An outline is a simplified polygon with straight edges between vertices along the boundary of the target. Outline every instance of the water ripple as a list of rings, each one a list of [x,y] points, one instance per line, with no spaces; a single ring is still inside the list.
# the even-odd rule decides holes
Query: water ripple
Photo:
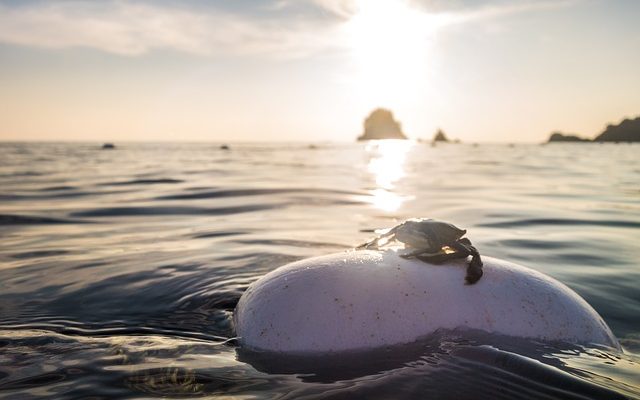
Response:
[[[74,217],[107,217],[130,216],[144,216],[167,215],[227,215],[265,210],[282,207],[285,204],[263,204],[259,205],[251,205],[231,207],[206,208],[198,207],[177,206],[171,207],[152,206],[144,207],[120,207],[102,208],[73,212],[69,214]]]
[[[45,217],[29,215],[20,215],[0,214],[0,225],[28,225],[51,224],[74,224],[87,223],[90,221],[57,218]]]
[[[42,397],[56,399],[97,398],[206,397],[420,399],[540,399],[640,399],[640,337],[639,246],[640,219],[637,146],[556,146],[444,145],[436,147],[407,143],[402,154],[372,172],[367,166],[393,147],[382,143],[324,144],[313,149],[305,144],[231,144],[232,152],[219,151],[220,144],[121,144],[116,152],[103,152],[98,144],[34,144],[0,143],[0,266],[0,397],[11,399]],[[482,254],[494,255],[544,271],[571,287],[599,312],[621,340],[626,352],[567,344],[525,341],[491,334],[443,332],[402,347],[309,360],[250,353],[236,345],[233,323],[234,308],[247,287],[265,274],[289,262],[337,251],[368,240],[376,229],[384,229],[410,217],[431,217],[464,226]],[[373,198],[380,190],[402,202],[391,208]],[[381,187],[380,176],[393,171],[395,179]]]
[[[538,225],[567,226],[599,226],[610,227],[631,228],[640,229],[640,222],[633,221],[611,220],[598,220],[576,219],[548,218],[524,218],[515,220],[495,222],[489,222],[478,224],[480,227],[503,228],[525,227]]]

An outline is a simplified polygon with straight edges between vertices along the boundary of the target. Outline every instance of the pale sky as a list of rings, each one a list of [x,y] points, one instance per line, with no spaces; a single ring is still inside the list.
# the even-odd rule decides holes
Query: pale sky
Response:
[[[541,142],[554,130],[594,137],[608,124],[640,115],[640,0],[475,1],[381,0],[201,0],[93,1],[0,0],[0,140],[66,140],[117,141],[134,140],[236,141],[353,141],[362,131],[362,120],[377,106],[391,109],[410,138],[430,138],[439,127],[451,137],[470,142]]]

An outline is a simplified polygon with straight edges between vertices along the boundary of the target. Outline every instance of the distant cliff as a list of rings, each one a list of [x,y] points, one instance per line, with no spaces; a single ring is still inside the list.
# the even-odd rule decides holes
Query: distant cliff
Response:
[[[600,142],[640,142],[640,117],[636,117],[635,119],[624,119],[619,125],[608,125],[604,132],[597,136],[593,141]]]
[[[590,142],[591,140],[586,138],[578,137],[580,136],[574,135],[565,134],[558,132],[553,132],[548,140],[548,142]]]
[[[636,117],[635,119],[624,119],[619,125],[613,125],[609,124],[606,129],[593,140],[580,137],[576,135],[568,135],[558,132],[552,133],[547,142],[551,143],[552,142],[640,142],[640,117]]]
[[[403,132],[402,132],[400,123],[395,120],[391,111],[382,108],[378,108],[371,113],[364,121],[364,133],[356,139],[360,141],[367,140],[392,139],[407,139]]]

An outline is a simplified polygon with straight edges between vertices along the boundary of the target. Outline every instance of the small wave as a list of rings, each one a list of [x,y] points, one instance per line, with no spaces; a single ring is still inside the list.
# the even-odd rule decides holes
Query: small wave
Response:
[[[266,210],[285,206],[282,204],[264,204],[262,205],[253,205],[230,207],[211,208],[185,207],[180,206],[176,207],[117,207],[93,209],[74,212],[69,215],[76,217],[108,217],[131,216],[177,215],[226,215],[250,212]]]
[[[66,379],[66,374],[61,373],[57,372],[49,372],[10,381],[2,384],[0,390],[6,391],[10,390],[23,389],[34,387],[39,387],[45,385],[49,385],[61,382]]]
[[[556,398],[561,394],[567,398],[584,399],[625,399],[626,397],[611,390],[583,380],[569,373],[524,356],[512,352],[500,350],[492,346],[482,345],[484,346],[463,346],[451,352],[452,355],[470,363],[469,367],[480,374],[484,371],[487,375],[497,378],[495,383],[509,383],[515,391],[514,393],[527,394],[529,398],[541,398],[545,397]]]
[[[77,188],[74,186],[68,186],[65,185],[61,186],[55,186],[47,187],[39,189],[39,191],[47,192],[50,191],[61,191],[74,190]]]
[[[172,184],[183,183],[183,180],[167,178],[161,178],[159,179],[138,179],[126,181],[116,182],[108,182],[99,184],[99,186],[115,186],[136,185],[142,185],[165,184]]]
[[[0,331],[30,330],[37,331],[46,331],[58,334],[70,336],[93,337],[130,336],[151,335],[164,336],[176,338],[181,338],[223,342],[229,341],[230,337],[213,334],[191,331],[186,331],[178,327],[168,328],[148,326],[121,326],[122,324],[116,321],[110,323],[106,322],[103,326],[95,324],[85,324],[74,321],[57,319],[47,323],[14,324],[16,325],[4,324],[0,327]]]
[[[84,221],[65,219],[44,217],[36,216],[18,215],[4,214],[0,214],[0,226],[5,225],[19,225],[52,224],[71,224],[88,223],[88,221]]]
[[[43,171],[22,171],[18,172],[14,172],[5,174],[0,174],[1,179],[2,178],[19,177],[31,177],[48,175],[48,173]]]
[[[473,160],[469,161],[470,166],[471,165],[485,165],[498,166],[502,164],[503,163],[499,161],[489,160]]]
[[[242,231],[217,231],[213,232],[203,232],[194,235],[190,237],[196,239],[205,238],[209,238],[224,237],[242,235],[247,234],[250,232]]]
[[[61,255],[68,254],[69,252],[65,250],[41,250],[39,251],[33,251],[18,253],[12,255],[9,257],[16,259],[23,259],[36,258],[51,257]]]
[[[609,220],[593,220],[571,219],[549,218],[532,218],[530,219],[523,219],[507,221],[482,223],[477,225],[480,227],[503,228],[524,227],[535,225],[554,225],[571,226],[575,225],[588,226],[601,226],[610,227],[633,228],[640,228],[640,222],[631,221]]]
[[[86,192],[65,192],[67,191],[59,193],[48,193],[45,195],[26,195],[16,194],[4,195],[0,195],[0,200],[11,201],[38,200],[56,199],[71,198],[81,197],[93,195],[98,193]]]
[[[499,244],[509,248],[537,249],[551,250],[562,249],[568,247],[568,243],[561,241],[530,240],[524,239],[506,239],[498,241]]]
[[[351,247],[342,244],[322,242],[304,241],[298,240],[276,239],[266,239],[264,240],[236,240],[235,243],[249,244],[253,244],[281,246],[303,247],[306,248],[347,248]]]
[[[171,195],[157,197],[158,200],[175,200],[198,199],[207,199],[214,198],[235,197],[284,194],[301,193],[316,193],[335,194],[358,195],[366,195],[363,193],[330,189],[306,188],[271,188],[269,189],[239,189],[217,190],[202,192]]]

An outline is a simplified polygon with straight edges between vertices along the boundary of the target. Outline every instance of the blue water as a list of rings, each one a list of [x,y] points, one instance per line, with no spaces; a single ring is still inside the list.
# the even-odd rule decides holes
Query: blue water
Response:
[[[391,141],[353,144],[231,144],[228,151],[216,144],[118,144],[115,150],[100,150],[100,144],[0,143],[0,398],[134,398],[234,396],[240,398],[405,398],[464,399],[499,398],[640,399],[640,146],[623,144],[483,145],[438,145]],[[366,354],[350,354],[319,360],[277,359],[246,354],[233,338],[233,308],[248,285],[269,271],[291,261],[348,249],[371,238],[375,229],[387,228],[409,217],[432,217],[462,226],[481,253],[533,267],[561,281],[583,296],[603,317],[624,346],[624,352],[564,343],[543,343],[480,333],[467,337],[443,331],[418,343]]]

